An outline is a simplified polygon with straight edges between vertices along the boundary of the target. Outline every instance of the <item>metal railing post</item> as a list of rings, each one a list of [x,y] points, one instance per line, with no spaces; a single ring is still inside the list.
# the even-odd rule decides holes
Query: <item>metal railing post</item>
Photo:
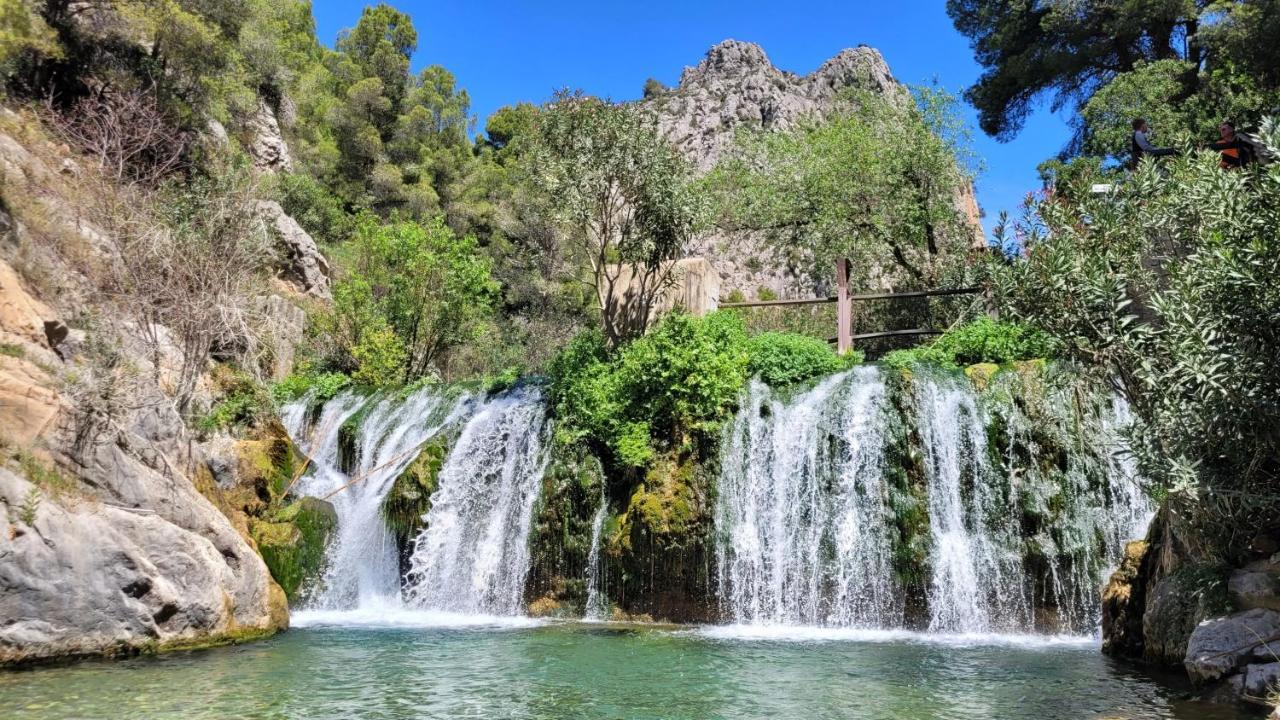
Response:
[[[852,328],[851,307],[848,284],[849,274],[849,262],[847,258],[842,258],[836,261],[837,297],[837,351],[839,355],[845,355],[852,350],[851,332]]]

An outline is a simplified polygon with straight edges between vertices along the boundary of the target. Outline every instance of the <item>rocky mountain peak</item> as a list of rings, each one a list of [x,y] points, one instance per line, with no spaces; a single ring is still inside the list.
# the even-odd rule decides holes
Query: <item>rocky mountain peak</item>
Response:
[[[662,132],[702,170],[710,169],[733,141],[734,134],[739,127],[785,128],[804,116],[829,111],[842,89],[857,87],[884,94],[906,93],[893,77],[879,52],[867,46],[845,49],[808,75],[802,76],[776,68],[758,44],[730,39],[713,46],[696,66],[685,67],[678,86],[642,101],[642,105],[656,113]]]
[[[712,47],[701,62],[696,67],[686,67],[680,81],[681,86],[714,77],[727,78],[739,77],[756,71],[777,72],[761,47],[754,43],[728,39]]]

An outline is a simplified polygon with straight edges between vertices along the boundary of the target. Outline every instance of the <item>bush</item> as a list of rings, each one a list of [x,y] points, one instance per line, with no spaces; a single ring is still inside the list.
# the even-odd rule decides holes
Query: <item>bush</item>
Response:
[[[351,384],[351,378],[345,374],[333,372],[317,373],[304,372],[291,375],[277,383],[271,389],[272,396],[276,403],[283,403],[299,399],[309,392],[314,392],[314,401],[319,402],[326,402]]]
[[[956,365],[968,365],[983,362],[1001,364],[1006,364],[1014,361],[1046,357],[1053,354],[1053,341],[1048,335],[1031,327],[1016,323],[995,321],[987,317],[982,317],[974,321],[945,333],[932,344],[934,350],[947,356]]]
[[[1041,331],[1023,324],[995,321],[987,317],[982,317],[967,324],[948,331],[931,343],[914,348],[887,353],[880,362],[890,367],[901,368],[919,363],[930,364],[953,368],[981,363],[1008,364],[1014,361],[1048,357],[1054,354],[1055,346],[1053,339]]]
[[[860,360],[862,356],[855,354],[843,358],[836,354],[827,342],[808,336],[781,332],[767,332],[751,337],[748,346],[750,361],[748,369],[750,375],[757,376],[765,383],[779,387],[839,371]]]
[[[310,234],[319,241],[327,243],[338,243],[349,238],[355,227],[355,218],[345,209],[341,200],[327,188],[311,176],[303,174],[289,174],[278,177],[275,193],[284,211],[292,217]]]
[[[365,216],[352,242],[355,258],[347,276],[334,285],[334,312],[325,329],[335,338],[340,353],[331,363],[339,369],[349,370],[359,383],[376,386],[404,382],[442,371],[452,349],[475,340],[487,325],[499,287],[490,277],[490,266],[471,237],[457,237],[439,218],[426,225],[404,222],[382,225]]]
[[[709,437],[732,410],[748,376],[748,345],[741,319],[731,313],[715,313],[699,319],[679,312],[667,315],[649,334],[609,354],[599,330],[581,334],[550,364],[552,404],[560,420],[557,435],[562,442],[584,441],[598,445],[617,461],[631,468],[645,465],[652,457],[655,446],[670,446],[694,437]]]

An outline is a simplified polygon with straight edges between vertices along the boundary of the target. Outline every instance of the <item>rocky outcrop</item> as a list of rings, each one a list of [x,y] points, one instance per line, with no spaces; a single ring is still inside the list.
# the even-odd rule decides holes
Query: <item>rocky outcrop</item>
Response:
[[[206,459],[164,389],[173,373],[163,327],[148,328],[148,343],[136,325],[119,319],[110,307],[95,303],[91,282],[76,268],[113,262],[111,244],[73,198],[77,175],[51,172],[63,151],[43,141],[0,134],[1,210],[10,236],[0,248],[0,488],[0,665],[221,643],[269,633],[288,625],[286,600],[247,535],[222,510],[225,503],[208,470]],[[4,120],[23,122],[10,112]]]
[[[728,39],[710,49],[700,64],[684,69],[678,87],[651,96],[641,104],[657,114],[660,130],[702,171],[710,170],[732,145],[738,129],[786,129],[805,117],[830,111],[840,93],[855,87],[886,95],[905,103],[909,101],[905,88],[895,81],[880,53],[867,45],[844,50],[807,76],[800,76],[774,68],[760,45]]]
[[[245,120],[245,129],[248,135],[247,148],[257,170],[270,173],[291,171],[293,166],[290,151],[274,111],[265,99],[259,98],[256,111]]]
[[[260,201],[257,206],[262,215],[273,229],[286,255],[286,277],[298,284],[303,292],[322,299],[330,299],[329,277],[330,268],[327,260],[320,251],[311,236],[275,201]]]
[[[785,130],[807,117],[829,113],[838,107],[841,95],[855,88],[886,96],[903,107],[912,101],[907,89],[895,80],[879,51],[865,45],[843,50],[810,74],[801,76],[774,67],[760,45],[728,39],[710,49],[700,64],[683,70],[678,86],[649,92],[639,105],[655,114],[660,131],[702,172],[708,171],[731,150],[739,130]],[[687,254],[707,257],[721,275],[725,291],[737,289],[749,297],[764,288],[779,296],[810,296],[826,279],[807,278],[803,270],[778,263],[764,241],[749,234],[726,235],[716,232],[687,249]],[[966,188],[956,196],[956,207],[975,229],[971,246],[985,248],[977,205],[971,188]]]

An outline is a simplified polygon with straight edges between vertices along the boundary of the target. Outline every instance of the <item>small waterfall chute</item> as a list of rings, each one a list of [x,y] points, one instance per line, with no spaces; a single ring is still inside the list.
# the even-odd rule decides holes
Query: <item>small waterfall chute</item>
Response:
[[[529,533],[535,503],[548,458],[546,409],[539,389],[526,386],[485,401],[475,411],[463,429],[441,469],[424,530],[415,541],[405,588],[406,601],[417,609],[466,615],[513,616],[523,614],[525,581],[530,567]]]
[[[604,573],[601,564],[601,538],[604,524],[608,511],[607,485],[602,479],[600,504],[593,516],[591,535],[586,572],[587,595],[584,608],[584,619],[596,621],[605,620],[608,605],[604,587]]]
[[[318,610],[352,610],[366,606],[393,607],[400,604],[400,578],[396,544],[380,515],[381,504],[395,478],[415,459],[415,450],[466,415],[471,404],[466,395],[458,399],[429,386],[402,399],[394,396],[363,397],[353,393],[343,393],[324,404],[313,427],[306,427],[307,399],[286,405],[281,414],[289,434],[311,459],[310,467],[295,489],[298,494],[323,498],[333,504],[338,517],[337,531],[326,551],[325,571],[318,585],[309,591],[305,607]],[[359,414],[361,418],[352,438],[355,456],[350,475],[342,471],[339,460],[341,428]]]
[[[763,383],[752,381],[740,411],[726,431],[716,507],[718,587],[725,613],[739,624],[893,627],[901,623],[902,604],[892,571],[881,433],[885,398],[885,384],[878,368],[863,367],[822,380],[809,390],[784,400]]]

